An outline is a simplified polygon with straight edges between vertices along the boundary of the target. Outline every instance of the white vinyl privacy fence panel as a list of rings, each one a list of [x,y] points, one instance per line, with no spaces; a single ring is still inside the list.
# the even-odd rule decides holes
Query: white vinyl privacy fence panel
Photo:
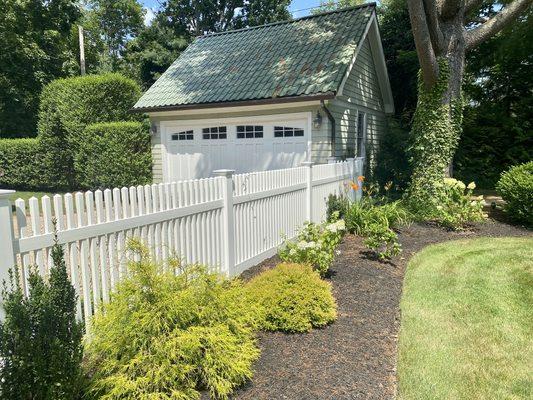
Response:
[[[285,236],[293,237],[300,226],[307,220],[318,222],[325,218],[327,196],[344,193],[350,180],[354,180],[362,172],[362,162],[358,159],[315,166],[306,162],[302,167],[236,175],[230,170],[215,171],[213,178],[84,192],[23,200],[19,199],[14,202],[15,216],[9,198],[13,191],[0,191],[0,279],[7,279],[9,268],[18,264],[23,289],[27,292],[27,281],[30,267],[34,267],[45,277],[51,268],[50,252],[56,234],[59,243],[64,245],[66,261],[71,280],[78,294],[78,316],[87,320],[101,302],[107,301],[114,287],[126,272],[127,255],[126,250],[128,238],[136,237],[146,244],[155,260],[163,263],[171,257],[178,257],[186,263],[200,263],[228,276],[233,276],[274,254]]]

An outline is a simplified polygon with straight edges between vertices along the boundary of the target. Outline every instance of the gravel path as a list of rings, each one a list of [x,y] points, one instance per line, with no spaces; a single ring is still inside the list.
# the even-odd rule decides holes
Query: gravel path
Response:
[[[380,263],[367,253],[360,238],[348,234],[340,248],[341,252],[332,268],[330,277],[339,308],[339,318],[333,325],[306,334],[261,333],[259,339],[262,355],[256,364],[253,381],[235,393],[233,399],[252,400],[299,399],[303,400],[328,399],[393,399],[396,394],[396,349],[399,324],[399,305],[404,272],[408,259],[426,245],[463,237],[532,235],[530,232],[498,222],[492,221],[472,227],[470,232],[447,232],[439,228],[426,225],[414,224],[400,233],[400,241],[403,247],[402,255],[390,263]],[[279,260],[275,257],[243,273],[243,277],[247,279],[265,269],[272,268]]]

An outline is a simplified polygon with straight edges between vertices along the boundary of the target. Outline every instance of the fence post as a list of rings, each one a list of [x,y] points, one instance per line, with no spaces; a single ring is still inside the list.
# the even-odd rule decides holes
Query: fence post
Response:
[[[234,170],[222,169],[213,172],[214,175],[223,178],[222,187],[223,213],[222,211],[222,230],[224,247],[225,249],[223,263],[222,261],[223,272],[227,277],[232,276],[235,268],[235,229],[233,203],[233,178]]]
[[[16,265],[16,257],[14,252],[13,241],[14,241],[13,218],[11,204],[9,197],[16,191],[12,190],[0,190],[0,285],[9,278],[9,269]],[[0,307],[0,319],[4,319],[5,315],[3,307]],[[0,302],[4,302],[1,298]]]
[[[306,194],[306,217],[307,221],[312,222],[313,220],[313,198],[312,194],[313,190],[313,168],[314,162],[308,161],[302,163],[303,167],[307,167],[307,174],[306,181],[307,185]]]

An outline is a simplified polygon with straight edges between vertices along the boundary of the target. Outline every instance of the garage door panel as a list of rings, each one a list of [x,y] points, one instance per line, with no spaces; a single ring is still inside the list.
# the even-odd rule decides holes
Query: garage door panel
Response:
[[[169,175],[173,180],[190,179],[212,176],[213,171],[219,169],[233,169],[238,173],[242,173],[294,167],[298,166],[308,158],[308,133],[305,128],[308,121],[303,120],[261,122],[256,120],[248,123],[255,126],[259,125],[263,126],[263,138],[237,138],[237,125],[217,122],[216,126],[227,126],[227,139],[203,139],[201,127],[189,128],[176,128],[172,131],[190,129],[194,129],[194,140],[188,141],[170,141],[168,163]],[[274,130],[275,126],[296,129],[304,130],[304,136],[292,137],[274,137]],[[167,135],[171,134],[170,130]]]

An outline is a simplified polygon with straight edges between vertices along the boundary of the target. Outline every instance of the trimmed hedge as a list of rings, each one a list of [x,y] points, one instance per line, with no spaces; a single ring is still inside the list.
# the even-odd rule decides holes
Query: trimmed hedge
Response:
[[[74,159],[74,165],[78,183],[85,188],[110,188],[151,183],[152,177],[149,125],[138,122],[112,122],[89,125],[85,128],[79,146],[79,150]]]
[[[533,228],[533,160],[526,163],[514,166],[507,171],[502,173],[501,177],[496,186],[496,188],[501,195],[506,204],[504,208],[511,218],[516,221],[527,225]]]
[[[43,153],[47,180],[55,183],[56,188],[63,187],[72,188],[78,186],[74,168],[74,162],[75,154],[80,150],[80,139],[86,126],[94,123],[138,119],[141,117],[128,113],[140,95],[140,88],[134,81],[119,74],[105,74],[103,75],[93,75],[55,80],[44,88],[41,97],[38,128],[39,138]]]
[[[38,143],[37,139],[0,139],[0,187],[12,189],[36,189],[46,185],[42,178],[41,160]]]

